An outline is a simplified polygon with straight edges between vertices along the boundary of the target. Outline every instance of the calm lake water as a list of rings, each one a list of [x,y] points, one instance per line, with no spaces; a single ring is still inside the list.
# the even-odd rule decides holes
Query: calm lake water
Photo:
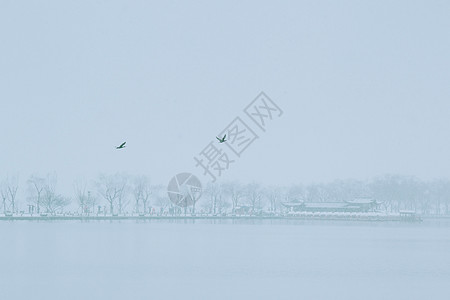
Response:
[[[216,221],[208,220],[174,221],[166,220],[145,222],[127,221],[101,221],[79,222],[65,221],[43,222],[30,221],[0,222],[1,245],[0,299],[241,299],[450,299],[450,220],[436,220],[426,219],[421,223],[384,223],[268,220],[260,221]]]

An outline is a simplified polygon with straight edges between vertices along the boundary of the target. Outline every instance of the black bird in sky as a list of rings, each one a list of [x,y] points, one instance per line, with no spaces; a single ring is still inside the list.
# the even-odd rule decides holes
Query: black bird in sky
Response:
[[[226,139],[226,134],[222,137],[224,138],[215,137],[218,139],[219,143],[224,143],[226,141],[225,137]]]
[[[123,142],[120,146],[116,147],[116,149],[120,149],[125,148],[125,146],[126,142]]]

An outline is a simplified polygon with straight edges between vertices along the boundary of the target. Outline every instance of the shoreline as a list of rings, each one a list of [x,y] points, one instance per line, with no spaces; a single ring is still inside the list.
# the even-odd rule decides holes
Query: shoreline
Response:
[[[422,218],[418,216],[412,218],[408,217],[403,217],[399,215],[291,215],[269,216],[251,216],[247,215],[239,216],[191,216],[187,215],[173,216],[152,216],[148,215],[142,216],[132,215],[114,216],[109,215],[105,216],[0,216],[0,221],[51,221],[55,220],[96,221],[129,220],[210,220],[307,220],[330,221],[353,221],[376,222],[423,222]]]

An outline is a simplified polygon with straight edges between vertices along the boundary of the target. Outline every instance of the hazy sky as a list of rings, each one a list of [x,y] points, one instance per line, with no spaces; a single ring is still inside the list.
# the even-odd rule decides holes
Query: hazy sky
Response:
[[[0,120],[2,145],[0,149],[0,175],[17,174],[24,180],[32,173],[57,172],[60,182],[69,186],[75,177],[95,178],[99,172],[111,173],[146,174],[155,182],[166,184],[172,176],[180,172],[194,172],[204,181],[201,170],[195,167],[194,157],[237,116],[242,116],[244,107],[263,91],[282,108],[285,114],[272,122],[268,128],[223,175],[221,179],[281,183],[327,181],[336,178],[366,178],[387,173],[409,174],[423,178],[450,177],[450,119],[450,1],[159,1],[4,1],[0,2]],[[126,140],[128,148],[118,151],[114,147]]]

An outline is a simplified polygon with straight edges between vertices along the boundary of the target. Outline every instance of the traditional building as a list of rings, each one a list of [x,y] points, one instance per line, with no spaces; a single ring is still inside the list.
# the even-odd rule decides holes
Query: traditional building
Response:
[[[338,202],[285,202],[281,204],[291,212],[373,212],[377,210],[380,204],[380,203],[373,199],[365,198],[361,198],[350,201]]]

